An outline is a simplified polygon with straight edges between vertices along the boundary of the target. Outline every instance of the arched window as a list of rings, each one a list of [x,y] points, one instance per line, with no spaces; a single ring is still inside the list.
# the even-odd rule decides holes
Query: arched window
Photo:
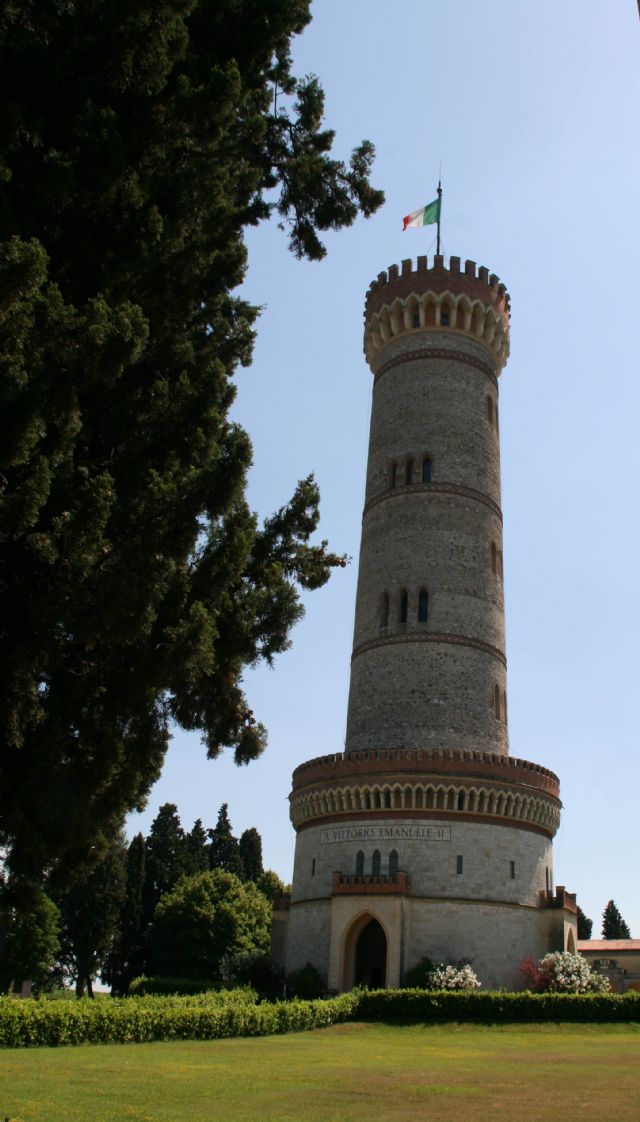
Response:
[[[464,811],[465,807],[465,793],[461,790],[458,794],[457,807],[458,811]]]
[[[402,590],[400,600],[400,610],[399,619],[400,623],[405,624],[407,623],[408,615],[408,594],[406,590]]]
[[[494,406],[493,399],[488,395],[486,400],[487,408],[487,418],[490,425],[493,426],[494,424]]]
[[[380,619],[380,627],[387,627],[389,620],[389,595],[387,591],[385,591],[382,596],[381,602]]]
[[[427,590],[423,588],[419,591],[418,612],[418,621],[422,623],[426,623],[428,619],[428,595]]]
[[[494,541],[491,544],[491,562],[492,574],[497,575],[498,568],[497,557],[497,549]]]
[[[428,457],[424,457],[422,465],[422,482],[427,483],[431,482],[431,459]]]
[[[373,853],[372,858],[372,876],[376,877],[380,877],[381,867],[381,856],[380,851],[376,849]]]
[[[365,860],[363,851],[359,850],[356,855],[356,859],[355,870],[356,876],[364,876],[364,864]]]
[[[494,688],[494,714],[496,719],[499,720],[501,715],[500,694],[499,686],[496,684]]]
[[[440,321],[442,326],[449,326],[450,319],[449,316],[449,308],[445,306],[441,308],[441,319]]]
[[[395,849],[390,852],[389,857],[389,861],[388,865],[390,877],[396,877],[398,872],[398,854]]]
[[[419,312],[415,312],[413,315],[413,321],[412,319],[413,327],[414,328],[419,328],[420,324],[420,319]]]
[[[405,474],[405,480],[407,485],[411,485],[413,482],[413,459],[408,459],[406,463]]]

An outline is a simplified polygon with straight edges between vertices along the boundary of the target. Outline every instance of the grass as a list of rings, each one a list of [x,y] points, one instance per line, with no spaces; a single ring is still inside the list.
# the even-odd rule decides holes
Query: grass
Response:
[[[298,1122],[464,1122],[555,1122],[560,1117],[580,1118],[580,1122],[637,1122],[640,1117],[640,1025],[528,1025],[488,1027],[474,1025],[404,1026],[347,1024],[305,1033],[250,1039],[6,1051],[0,1053],[0,1118],[30,1122]]]

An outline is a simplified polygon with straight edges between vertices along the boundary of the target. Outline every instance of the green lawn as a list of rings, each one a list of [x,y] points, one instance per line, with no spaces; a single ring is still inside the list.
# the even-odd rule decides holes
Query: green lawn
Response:
[[[218,1122],[488,1122],[556,1122],[569,1118],[587,1122],[637,1122],[640,1118],[640,1026],[550,1025],[495,1027],[456,1025],[395,1027],[364,1024],[348,1024],[305,1033],[250,1039],[5,1051],[0,1054],[0,1117],[23,1122]]]

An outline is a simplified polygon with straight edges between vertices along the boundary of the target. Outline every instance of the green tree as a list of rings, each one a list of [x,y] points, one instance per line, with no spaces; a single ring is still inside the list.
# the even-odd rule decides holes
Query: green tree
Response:
[[[3,890],[2,909],[0,924],[4,936],[3,941],[4,945],[0,973],[0,989],[5,992],[12,981],[17,985],[26,980],[30,980],[36,989],[45,984],[53,968],[59,947],[59,911],[55,903],[43,892],[33,893],[29,908],[19,911],[7,905],[7,895]]]
[[[158,902],[165,893],[172,889],[187,869],[185,836],[175,804],[167,803],[161,806],[157,815],[152,824],[145,845],[145,876],[143,892],[144,923],[150,922]]]
[[[254,826],[243,832],[239,840],[239,853],[242,863],[244,878],[256,883],[263,872],[262,849],[262,842],[260,834]]]
[[[283,894],[290,890],[290,886],[285,885],[281,878],[273,870],[267,869],[261,873],[256,882],[257,887],[268,900],[273,902],[276,896]]]
[[[189,876],[209,869],[209,844],[207,831],[203,827],[202,821],[198,818],[195,822],[193,828],[185,837],[185,871]]]
[[[217,981],[220,976],[220,961],[226,955],[243,955],[269,951],[271,909],[269,903],[253,884],[221,870],[215,870],[182,879],[171,892],[166,894],[157,906],[151,933],[151,959],[153,971],[158,974]]]
[[[211,758],[228,745],[242,764],[263,751],[267,732],[251,712],[240,685],[243,667],[284,651],[301,610],[299,588],[318,588],[344,559],[309,541],[318,523],[318,490],[311,477],[300,483],[292,498],[261,526],[246,504],[244,487],[252,450],[246,433],[229,419],[234,372],[251,358],[257,309],[231,293],[246,275],[245,229],[276,214],[296,255],[318,260],[325,253],[318,233],[347,226],[380,206],[383,196],[368,183],[373,147],[365,141],[345,164],[331,155],[334,133],[322,127],[323,91],[315,78],[298,81],[291,72],[290,41],[309,23],[309,0],[132,0],[124,7],[101,0],[53,0],[45,5],[5,5],[0,25],[0,255],[0,641],[3,659],[0,711],[0,832],[13,885],[41,879],[45,867],[60,886],[92,857],[99,858],[127,810],[140,806],[160,771],[172,722],[201,733]]]
[[[127,851],[125,896],[112,948],[102,973],[105,980],[116,994],[127,994],[132,980],[143,973],[146,960],[146,931],[144,921],[144,890],[146,857],[144,836],[140,833],[132,839]]]
[[[244,874],[243,864],[240,856],[238,839],[233,835],[228,813],[228,804],[224,803],[220,808],[215,828],[209,831],[210,844],[209,851],[210,869],[220,869],[233,874],[242,878]]]
[[[110,846],[105,857],[101,859],[84,881],[77,883],[57,901],[60,908],[61,921],[59,961],[65,972],[75,981],[76,996],[93,995],[93,981],[108,959],[118,928],[126,892],[126,865],[127,849],[124,837],[119,833]]]
[[[593,923],[592,919],[586,916],[578,904],[577,911],[577,938],[583,940],[587,940],[591,938]]]
[[[629,927],[622,917],[618,909],[613,900],[609,900],[603,912],[602,935],[603,939],[627,939],[631,937]]]

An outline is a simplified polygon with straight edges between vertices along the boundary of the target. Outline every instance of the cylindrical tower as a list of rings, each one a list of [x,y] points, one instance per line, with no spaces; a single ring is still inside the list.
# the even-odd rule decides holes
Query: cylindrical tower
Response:
[[[508,752],[499,447],[498,377],[508,354],[509,297],[497,278],[468,260],[462,272],[455,256],[446,270],[442,257],[436,257],[432,270],[421,256],[414,272],[411,260],[380,275],[366,294],[365,351],[374,379],[365,505],[364,509],[347,727],[346,749],[420,747]]]
[[[559,779],[544,767],[509,756],[500,492],[498,378],[509,351],[509,296],[497,277],[472,262],[436,256],[429,269],[426,256],[391,267],[371,284],[366,297],[364,349],[374,382],[345,751],[305,762],[294,771],[290,804],[297,840],[286,944],[286,965],[291,971],[311,960],[325,977],[329,989],[345,989],[356,983],[398,985],[406,971],[422,959],[472,959],[484,986],[518,987],[520,960],[554,949],[575,949],[576,899],[553,885],[552,840],[560,821]]]

